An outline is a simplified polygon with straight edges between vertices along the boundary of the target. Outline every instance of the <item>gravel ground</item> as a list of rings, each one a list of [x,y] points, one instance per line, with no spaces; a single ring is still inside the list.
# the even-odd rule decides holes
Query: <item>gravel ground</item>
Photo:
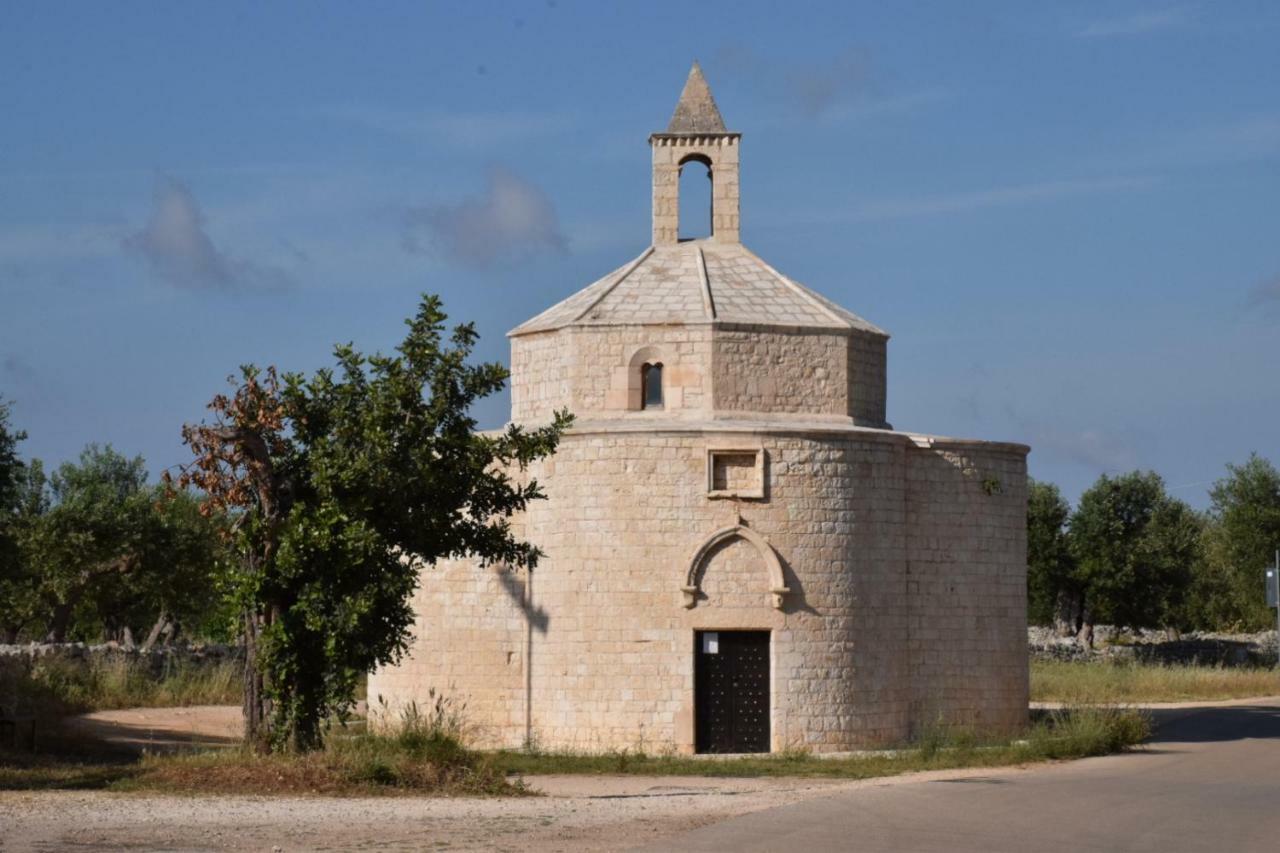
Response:
[[[166,796],[96,792],[0,792],[0,852],[124,849],[183,851],[246,850],[427,850],[595,851],[625,849],[742,814],[787,804],[849,786],[848,782],[817,779],[752,779],[571,776],[538,776],[525,779],[545,797],[506,799],[376,797],[372,798]],[[239,707],[199,706],[186,708],[136,709],[92,713],[73,720],[72,730],[122,749],[155,751],[232,742],[240,729]]]
[[[594,851],[627,849],[735,816],[787,804],[863,783],[822,780],[775,780],[673,779],[634,777],[543,777],[528,781],[548,792],[547,797],[518,799],[231,797],[183,797],[76,792],[0,793],[0,850],[65,851],[138,849],[180,851],[260,850],[421,850]]]

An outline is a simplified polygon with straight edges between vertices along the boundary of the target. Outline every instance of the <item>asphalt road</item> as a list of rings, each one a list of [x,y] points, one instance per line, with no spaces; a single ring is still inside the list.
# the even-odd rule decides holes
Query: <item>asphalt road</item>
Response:
[[[1125,851],[1243,853],[1280,851],[1280,700],[1270,699],[1243,705],[1162,713],[1154,740],[1143,751],[1026,770],[997,770],[975,777],[860,788],[737,817],[676,836],[644,849],[663,851],[893,851],[897,853],[932,851],[995,853]]]

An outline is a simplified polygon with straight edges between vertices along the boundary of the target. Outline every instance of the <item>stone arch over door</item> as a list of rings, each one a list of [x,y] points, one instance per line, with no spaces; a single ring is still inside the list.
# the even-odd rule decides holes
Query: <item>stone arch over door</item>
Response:
[[[781,610],[785,603],[785,597],[790,591],[786,584],[782,566],[777,554],[767,540],[758,533],[742,525],[734,525],[715,532],[699,546],[690,561],[682,591],[685,608],[695,608],[700,592],[701,569],[717,546],[736,539],[744,541],[755,548],[762,560],[766,569],[770,602],[773,608]]]

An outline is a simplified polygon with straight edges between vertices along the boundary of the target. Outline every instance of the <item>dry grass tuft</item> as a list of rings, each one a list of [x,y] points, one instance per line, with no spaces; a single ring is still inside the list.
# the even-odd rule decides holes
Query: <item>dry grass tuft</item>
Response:
[[[140,707],[164,707],[240,703],[242,694],[242,669],[240,663],[226,662],[198,664],[176,660],[157,675],[145,661],[120,656],[77,660],[52,657],[29,663],[10,662],[0,668],[0,706],[13,708],[12,713],[52,717],[93,711]]]
[[[1153,664],[1128,661],[1074,662],[1054,661],[1031,661],[1031,697],[1033,701],[1078,704],[1124,704],[1232,699],[1280,695],[1280,674],[1274,670],[1243,667],[1235,668]]]
[[[1042,761],[1085,757],[1120,752],[1139,745],[1151,735],[1150,720],[1142,713],[1125,709],[1088,707],[1046,713],[1017,740],[983,739],[961,727],[933,726],[897,751],[827,759],[798,750],[768,755],[718,760],[671,755],[651,755],[638,751],[618,751],[602,754],[503,752],[495,754],[496,763],[509,772],[529,774],[624,774],[685,776],[877,778],[930,770],[1008,766]]]

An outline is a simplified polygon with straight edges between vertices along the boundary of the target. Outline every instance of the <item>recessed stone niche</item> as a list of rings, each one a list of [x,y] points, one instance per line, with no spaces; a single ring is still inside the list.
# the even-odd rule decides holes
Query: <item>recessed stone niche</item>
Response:
[[[764,499],[765,495],[764,480],[764,450],[759,448],[714,448],[707,451],[707,478],[708,498]]]

